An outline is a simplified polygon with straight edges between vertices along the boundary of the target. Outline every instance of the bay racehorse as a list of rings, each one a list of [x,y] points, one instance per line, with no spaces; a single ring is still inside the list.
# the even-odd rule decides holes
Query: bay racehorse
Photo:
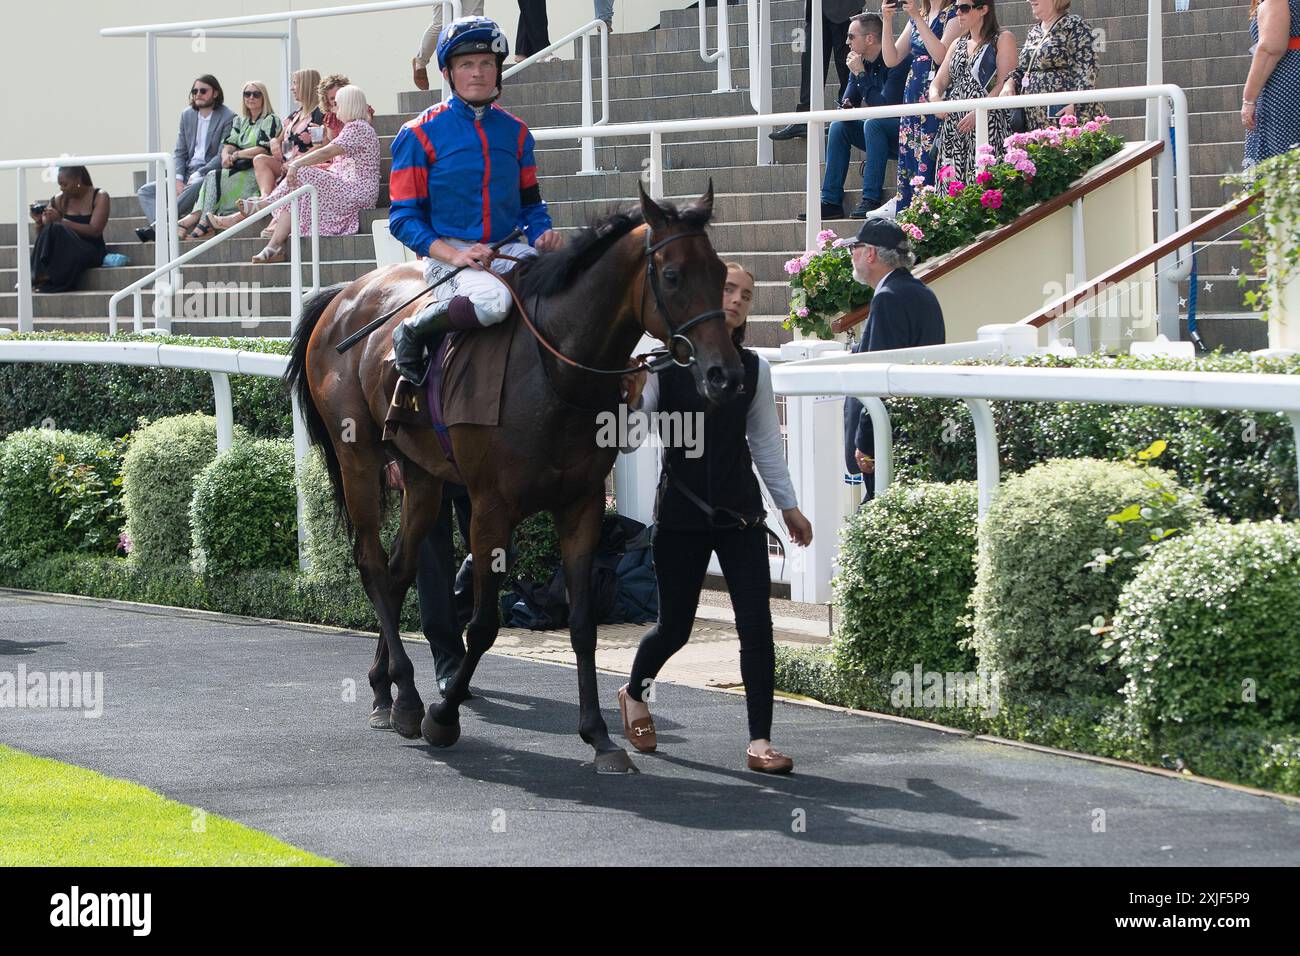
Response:
[[[480,658],[492,646],[499,629],[498,591],[505,572],[503,556],[513,529],[529,515],[545,510],[554,515],[571,609],[569,627],[578,667],[579,734],[594,750],[598,772],[633,772],[627,753],[612,743],[599,706],[595,665],[596,625],[589,597],[591,566],[604,512],[604,483],[619,449],[598,444],[599,420],[618,410],[621,371],[627,371],[635,345],[645,332],[668,344],[672,360],[691,366],[700,394],[718,404],[736,396],[742,384],[742,366],[719,309],[726,271],[704,230],[712,215],[712,183],[702,197],[681,210],[654,202],[640,190],[640,208],[613,214],[578,233],[562,249],[525,261],[508,276],[517,302],[509,321],[518,321],[521,303],[533,321],[528,333],[518,328],[511,342],[497,426],[453,425],[449,431],[455,466],[449,463],[432,429],[403,427],[389,443],[380,440],[396,376],[388,357],[394,325],[423,305],[420,300],[398,311],[357,347],[339,354],[336,347],[349,335],[418,293],[424,280],[418,264],[386,266],[343,286],[326,289],[305,303],[285,379],[294,391],[313,440],[323,451],[340,517],[350,537],[361,581],[378,617],[380,636],[369,679],[374,694],[370,725],[448,747],[460,737],[459,711]],[[467,653],[441,701],[425,712],[398,629],[399,611],[416,573],[419,545],[435,524],[444,480],[463,481],[470,494],[475,609],[467,629]],[[400,529],[389,556],[380,539],[385,463],[398,460],[403,477]]]

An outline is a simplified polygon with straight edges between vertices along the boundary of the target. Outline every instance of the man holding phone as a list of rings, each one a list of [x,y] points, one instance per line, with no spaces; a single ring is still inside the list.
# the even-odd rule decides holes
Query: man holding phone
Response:
[[[194,80],[189,96],[189,107],[181,114],[178,133],[173,153],[178,216],[191,213],[206,174],[221,167],[221,147],[234,121],[235,113],[224,105],[224,94],[218,81],[212,75],[203,75]],[[148,222],[147,226],[135,229],[140,242],[154,242],[158,183],[150,181],[141,186],[137,194],[143,214]]]
[[[849,77],[847,62],[849,24],[852,17],[864,11],[864,0],[822,0],[822,48],[820,52],[821,74],[824,82],[830,62],[834,62],[839,82],[837,101],[843,98]],[[796,112],[807,112],[810,107],[810,88],[811,54],[809,47],[811,32],[811,0],[806,0],[804,30],[805,40],[800,62],[800,95]],[[768,134],[770,139],[779,141],[806,137],[806,124],[791,124]]]

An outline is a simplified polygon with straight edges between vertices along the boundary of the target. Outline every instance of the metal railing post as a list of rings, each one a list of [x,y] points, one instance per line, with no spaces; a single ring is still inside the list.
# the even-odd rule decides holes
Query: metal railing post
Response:
[[[862,397],[861,400],[865,410],[871,419],[873,427],[873,451],[875,467],[874,480],[874,494],[878,496],[886,491],[893,482],[893,463],[892,422],[887,408],[880,397]]]
[[[975,109],[975,124],[976,144],[977,150],[982,147],[989,145],[989,133],[988,110],[982,107]]]
[[[30,264],[29,221],[25,174],[25,169],[16,169],[17,186],[16,191],[16,264],[18,272],[17,311],[19,333],[32,332],[34,327]]]
[[[233,445],[234,427],[232,395],[228,373],[214,371],[209,373],[213,384],[217,430],[217,449],[219,453],[228,449]]]
[[[971,413],[974,425],[977,462],[978,516],[982,518],[992,503],[1000,481],[1000,465],[996,427],[989,402],[984,399],[963,399]]]
[[[160,152],[160,139],[159,132],[160,122],[158,96],[157,37],[151,32],[145,34],[146,46],[146,82],[147,98],[146,119],[147,125],[146,152]]]
[[[770,114],[772,110],[771,85],[771,33],[770,0],[749,0],[749,49],[750,91],[751,105],[760,116]],[[756,131],[756,165],[769,165],[773,163],[773,143],[768,137],[771,127],[759,126]]]
[[[1170,135],[1168,103],[1163,96],[1156,100],[1158,138],[1165,144],[1157,160],[1157,240],[1162,241],[1171,235],[1175,228],[1175,168],[1173,144]],[[1176,253],[1159,260],[1157,296],[1158,332],[1174,342],[1180,340],[1179,297],[1179,278],[1174,275]]]
[[[1163,48],[1161,0],[1148,0],[1147,76],[1147,86],[1155,86],[1163,84]],[[1147,100],[1145,112],[1147,141],[1153,141],[1161,138],[1157,124],[1160,119],[1159,104],[1153,100]]]
[[[1075,285],[1088,280],[1086,248],[1086,237],[1083,201],[1081,197],[1072,203],[1072,242],[1074,282],[1066,286],[1071,288]],[[1080,355],[1090,353],[1093,349],[1091,317],[1095,310],[1085,309],[1082,305],[1075,310],[1074,335],[1074,344]]]
[[[590,54],[590,34],[583,34],[581,38],[581,122],[584,128],[593,126],[592,77]],[[583,137],[581,144],[581,172],[585,174],[595,173],[595,137]]]
[[[715,5],[718,49],[712,54],[707,53],[707,5],[702,1],[698,4],[699,24],[699,54],[702,60],[707,63],[713,62],[717,64],[718,77],[715,92],[732,92],[727,6],[725,0],[717,0]]]
[[[649,190],[650,197],[660,202],[664,197],[664,177],[662,147],[662,134],[652,131],[650,135]]]

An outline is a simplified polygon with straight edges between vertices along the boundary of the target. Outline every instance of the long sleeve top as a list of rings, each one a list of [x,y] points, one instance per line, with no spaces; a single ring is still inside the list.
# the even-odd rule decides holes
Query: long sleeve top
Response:
[[[784,448],[772,385],[770,364],[759,356],[756,391],[747,411],[746,438],[751,457],[762,481],[776,507],[782,511],[796,507],[798,503],[785,459]],[[657,376],[649,374],[638,405],[633,410],[649,415],[658,409],[659,389]],[[635,450],[636,445],[620,449],[625,453]]]

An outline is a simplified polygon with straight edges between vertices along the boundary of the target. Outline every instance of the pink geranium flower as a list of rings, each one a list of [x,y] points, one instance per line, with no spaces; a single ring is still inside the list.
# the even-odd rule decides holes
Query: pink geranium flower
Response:
[[[987,170],[981,170],[976,177],[976,183],[979,185],[985,185],[992,180],[992,174]]]
[[[832,230],[826,229],[818,233],[817,238],[818,245],[824,248],[827,243],[837,238],[836,233]]]
[[[925,235],[922,229],[918,226],[914,224],[908,223],[901,227],[913,240],[918,242],[923,240]]]
[[[801,307],[796,310],[796,315],[800,318],[807,318],[809,314],[809,309],[806,307]]]
[[[796,257],[789,260],[784,264],[784,269],[787,274],[791,275],[795,275],[801,272],[803,268],[803,264],[800,258]]]
[[[948,183],[947,190],[949,198],[954,198],[962,192],[966,188],[964,183],[957,180],[954,180]]]
[[[1059,119],[1059,125],[1062,127],[1074,127],[1078,125],[1078,121],[1076,116],[1069,114],[1064,114]]]
[[[910,185],[914,187],[922,187],[925,183],[925,176],[917,175],[910,180]]]
[[[938,179],[940,183],[946,182],[949,180],[955,180],[957,174],[955,168],[949,164],[941,167],[938,174]]]
[[[995,210],[1001,207],[1003,199],[1002,190],[992,189],[984,192],[981,198],[981,204],[986,208]]]
[[[1016,164],[1016,169],[1022,173],[1029,179],[1036,175],[1036,165],[1027,158],[1021,162]]]
[[[1024,149],[1013,147],[1007,151],[1004,158],[1006,162],[1011,164],[1016,165],[1028,159],[1028,153]]]

